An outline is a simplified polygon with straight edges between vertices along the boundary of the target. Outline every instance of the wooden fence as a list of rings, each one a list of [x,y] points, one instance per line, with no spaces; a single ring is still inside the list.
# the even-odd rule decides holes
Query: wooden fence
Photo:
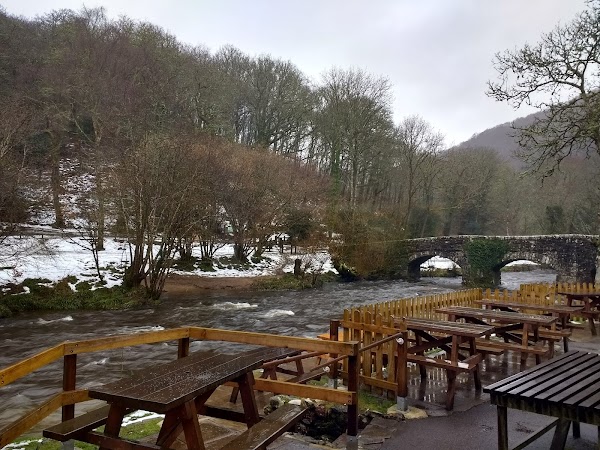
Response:
[[[538,305],[566,305],[566,300],[563,295],[558,295],[557,292],[562,292],[585,293],[600,290],[600,288],[591,283],[538,283],[534,284],[521,284],[518,291],[494,290],[487,289],[483,293],[484,298],[494,299],[502,301],[508,301],[523,302]],[[577,321],[585,321],[585,317],[572,316],[571,319]],[[530,312],[535,313],[535,311]]]
[[[379,395],[383,394],[392,400],[397,396],[406,397],[406,393],[399,393],[398,388],[397,376],[402,376],[400,370],[406,371],[406,367],[396,367],[399,348],[406,348],[406,328],[394,326],[392,315],[385,319],[381,313],[373,314],[367,309],[355,309],[351,310],[345,310],[343,320],[337,323],[343,328],[339,334],[342,341],[356,341],[361,342],[361,352],[359,362],[359,379],[362,386]],[[347,378],[348,368],[348,361],[342,361],[342,378]],[[391,337],[399,337],[403,340],[389,339]],[[382,341],[386,341],[378,345],[374,344]]]
[[[410,317],[440,320],[444,320],[447,316],[435,312],[436,309],[451,306],[476,306],[474,301],[482,298],[482,289],[470,289],[450,293],[404,298],[396,300],[367,305],[357,308],[361,311],[369,311],[373,317],[380,313],[385,322],[392,316],[397,318]]]
[[[517,292],[524,297],[547,299],[545,300],[551,304],[560,304],[564,303],[564,299],[555,293],[562,292],[583,293],[592,292],[600,290],[600,286],[597,286],[592,283],[549,283],[547,284],[522,284]],[[549,303],[541,303],[545,305]]]

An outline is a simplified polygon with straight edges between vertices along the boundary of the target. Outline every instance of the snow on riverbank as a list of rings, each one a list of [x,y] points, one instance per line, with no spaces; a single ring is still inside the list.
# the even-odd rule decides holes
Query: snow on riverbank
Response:
[[[23,282],[26,278],[43,278],[56,282],[68,276],[75,276],[80,281],[89,281],[92,285],[99,280],[92,255],[87,242],[71,230],[71,237],[60,234],[57,230],[37,227],[34,235],[17,236],[6,239],[0,248],[0,285]],[[329,254],[325,250],[314,254],[299,254],[281,253],[276,248],[265,252],[261,261],[242,266],[232,264],[228,261],[233,255],[233,246],[228,244],[216,251],[214,271],[204,271],[198,268],[192,271],[173,270],[173,274],[194,275],[208,277],[252,277],[270,275],[278,273],[293,273],[295,258],[301,259],[303,268],[308,262],[313,270],[318,270],[322,272],[335,271]],[[127,244],[108,237],[105,242],[105,250],[100,253],[100,267],[108,288],[122,283],[123,271],[129,261],[129,250]],[[440,269],[452,269],[458,267],[455,263],[447,259],[435,256],[421,266],[423,270]],[[193,256],[200,258],[199,248],[194,248]],[[517,261],[511,264],[522,264],[531,262]]]
[[[11,283],[20,283],[29,278],[41,278],[56,282],[68,276],[75,276],[80,281],[88,281],[93,284],[99,280],[92,255],[86,240],[76,236],[68,237],[57,235],[56,230],[42,230],[45,234],[42,239],[39,228],[35,236],[25,235],[6,239],[0,249],[0,285]],[[228,244],[218,250],[215,257],[214,271],[203,271],[198,268],[192,271],[172,270],[176,274],[212,277],[252,277],[270,275],[283,272],[293,273],[294,259],[301,258],[303,266],[310,261],[312,268],[319,268],[322,272],[335,271],[329,254],[325,251],[314,254],[298,254],[280,253],[278,249],[265,252],[261,261],[256,263],[250,263],[244,266],[231,264],[227,259],[233,257],[233,246]],[[105,242],[105,250],[99,253],[101,272],[109,288],[122,283],[123,271],[129,261],[129,250],[126,243],[107,238]],[[195,248],[193,253],[194,257],[200,257],[199,249]]]

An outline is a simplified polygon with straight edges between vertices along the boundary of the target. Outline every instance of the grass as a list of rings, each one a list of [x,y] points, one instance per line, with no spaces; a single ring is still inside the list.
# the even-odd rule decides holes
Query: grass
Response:
[[[396,404],[395,400],[391,400],[377,396],[368,392],[360,390],[358,394],[359,400],[359,410],[364,413],[366,410],[375,411],[386,415],[388,409],[392,406]]]
[[[92,291],[88,282],[77,283],[78,291],[73,291],[68,283],[75,284],[77,279],[71,276],[49,286],[44,284],[50,280],[36,279],[26,279],[19,285],[14,286],[9,292],[0,295],[0,318],[5,318],[24,311],[44,310],[48,311],[59,310],[108,310],[132,308],[140,305],[147,301],[143,298],[143,290],[126,290],[119,286],[111,288],[101,287]],[[25,287],[29,288],[29,293],[25,293]]]
[[[359,412],[362,413],[366,412],[367,410],[374,411],[384,414],[386,414],[388,409],[392,406],[396,404],[395,400],[390,400],[363,390],[359,390]],[[320,380],[312,380],[306,383],[309,385],[324,387],[328,385],[330,380],[325,374]],[[332,403],[331,406],[336,405]]]

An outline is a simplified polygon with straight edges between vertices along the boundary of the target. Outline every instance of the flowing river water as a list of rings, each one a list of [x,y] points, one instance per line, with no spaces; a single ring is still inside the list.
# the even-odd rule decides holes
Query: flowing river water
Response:
[[[193,297],[166,298],[156,307],[124,311],[103,311],[35,312],[8,319],[0,319],[0,338],[1,342],[0,367],[5,367],[49,347],[67,341],[188,326],[197,326],[261,332],[294,336],[313,337],[328,330],[330,318],[340,318],[345,308],[403,298],[449,292],[462,288],[460,278],[424,278],[418,283],[394,281],[343,283],[331,283],[317,290],[266,292],[232,292],[216,291]],[[142,368],[174,359],[177,353],[177,342],[172,342],[78,355],[77,388],[85,388],[115,380]],[[59,390],[62,384],[62,361],[56,361],[15,382],[0,389],[0,428],[21,414],[39,405]],[[502,273],[502,288],[517,289],[520,283],[553,282],[556,274],[552,271],[537,270],[529,272]],[[191,344],[191,351],[211,350],[217,347],[234,352],[239,348],[236,344],[196,341]]]

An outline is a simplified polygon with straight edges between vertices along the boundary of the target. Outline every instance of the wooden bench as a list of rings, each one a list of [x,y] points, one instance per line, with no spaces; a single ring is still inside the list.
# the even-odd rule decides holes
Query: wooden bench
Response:
[[[539,346],[540,345],[532,346],[530,345],[526,347],[516,343],[509,343],[502,341],[489,339],[477,339],[477,348],[484,347],[494,348],[504,350],[508,350],[527,354],[531,354],[541,356],[546,356],[550,354],[550,349]]]
[[[571,337],[572,333],[570,329],[553,330],[549,329],[540,329],[538,333],[538,338],[546,340],[553,340],[558,341],[566,337]],[[511,333],[520,335],[523,332],[520,330],[516,330],[511,332]]]
[[[292,427],[307,413],[309,409],[294,405],[286,404],[267,416],[257,424],[246,431],[222,448],[224,450],[263,449],[286,431]],[[48,428],[43,431],[43,436],[63,442],[73,439],[89,440],[85,436],[90,432],[106,423],[110,406],[107,405],[74,418]]]
[[[490,354],[497,355],[501,355],[505,350],[495,347],[485,346],[486,339],[482,339],[477,341],[477,352],[485,356]],[[468,350],[470,345],[461,343],[460,348],[464,350]]]
[[[107,420],[110,407],[111,406],[107,405],[100,408],[96,409],[74,418],[60,423],[49,428],[43,430],[43,436],[59,441],[64,442],[72,439],[76,439],[80,438],[88,432],[105,424]]]
[[[286,404],[276,410],[267,416],[257,424],[250,428],[221,448],[221,450],[259,450],[266,449],[267,446],[292,427],[308,412],[308,409],[297,405]]]
[[[445,369],[448,383],[446,402],[446,409],[452,410],[456,389],[456,378],[459,373],[467,373],[473,375],[476,390],[482,389],[479,374],[479,364],[483,357],[478,351],[475,338],[488,335],[493,332],[494,328],[490,326],[455,322],[412,318],[406,318],[405,321],[408,331],[414,334],[414,345],[410,345],[407,350],[406,361],[417,364],[419,368],[422,381],[426,379],[426,366]],[[433,358],[425,354],[436,347],[446,352],[447,358]],[[459,350],[466,350],[469,354],[468,356],[460,355]]]
[[[541,428],[528,436],[521,442],[511,448],[522,449],[554,426],[556,426],[552,442],[548,448],[557,449],[565,448],[568,430],[573,421],[573,437],[580,437],[579,421],[600,427],[600,418],[598,402],[600,395],[600,355],[586,352],[569,352],[486,387],[484,391],[489,393],[491,403],[497,406],[498,448],[504,450],[509,448],[507,410],[509,408],[555,417],[557,421]]]
[[[491,340],[484,340],[483,345],[521,352],[521,366],[524,367],[530,354],[535,356],[536,363],[541,363],[541,356],[549,354],[549,350],[545,350],[537,344],[529,345],[528,341],[535,340],[541,330],[554,326],[558,317],[522,313],[510,311],[504,311],[456,306],[435,309],[437,313],[447,314],[451,321],[462,319],[468,322],[478,324],[485,324],[493,326],[496,335],[504,339],[504,342],[495,342]],[[524,333],[519,336],[515,332],[520,330]],[[523,340],[527,341],[525,346],[521,344]]]
[[[430,357],[422,355],[411,354],[407,354],[407,360],[412,363],[440,368],[457,372],[463,372],[467,373],[476,369],[482,358],[480,354],[470,356],[459,362],[455,365],[451,361],[447,359]]]

